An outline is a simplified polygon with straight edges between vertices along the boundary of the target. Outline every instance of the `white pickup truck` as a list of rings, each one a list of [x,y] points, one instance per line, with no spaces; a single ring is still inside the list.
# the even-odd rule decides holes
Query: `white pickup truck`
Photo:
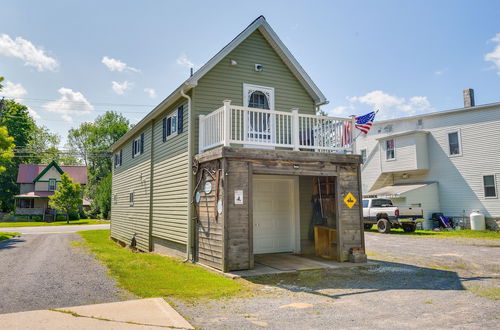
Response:
[[[389,233],[391,228],[401,228],[406,232],[415,232],[417,222],[422,222],[423,210],[419,207],[408,207],[394,206],[390,199],[378,198],[367,198],[363,200],[363,208],[364,226],[365,230],[370,229],[375,224],[377,223],[378,231],[382,233]]]

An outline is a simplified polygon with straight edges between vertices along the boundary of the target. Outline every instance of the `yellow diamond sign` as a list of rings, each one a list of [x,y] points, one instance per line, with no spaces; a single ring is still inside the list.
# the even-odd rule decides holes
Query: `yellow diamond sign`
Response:
[[[345,197],[343,200],[346,205],[350,208],[352,208],[355,204],[357,200],[356,199],[353,194],[349,192]]]

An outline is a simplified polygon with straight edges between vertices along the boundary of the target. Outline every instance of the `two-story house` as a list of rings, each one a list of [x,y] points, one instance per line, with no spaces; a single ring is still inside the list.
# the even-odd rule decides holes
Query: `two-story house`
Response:
[[[424,210],[424,218],[430,218],[432,213],[439,212],[452,217],[467,217],[474,210],[479,210],[485,215],[491,227],[496,227],[495,220],[500,220],[500,205],[498,187],[500,176],[500,103],[475,106],[472,89],[465,89],[463,108],[375,122],[368,134],[357,139],[356,148],[363,158],[362,173],[363,192],[365,196],[389,197],[398,205],[420,205]]]
[[[315,245],[313,224],[324,224],[327,229],[325,251],[340,261],[346,261],[352,248],[364,249],[362,217],[360,180],[360,156],[352,154],[351,133],[344,128],[352,123],[352,119],[316,116],[318,108],[328,101],[262,16],[257,19],[167,97],[125,135],[111,147],[114,157],[112,188],[111,238],[143,250],[183,257],[225,271],[254,268],[254,255],[273,253],[308,253]]]
[[[53,220],[55,212],[49,207],[49,196],[53,195],[62,174],[66,173],[74,182],[79,183],[83,186],[87,184],[87,170],[86,166],[60,166],[54,161],[47,165],[37,164],[20,164],[17,179],[20,190],[20,194],[15,196],[15,215],[24,216],[30,218],[34,216],[40,216],[45,220],[49,218]],[[89,206],[89,200],[83,199],[83,207]]]

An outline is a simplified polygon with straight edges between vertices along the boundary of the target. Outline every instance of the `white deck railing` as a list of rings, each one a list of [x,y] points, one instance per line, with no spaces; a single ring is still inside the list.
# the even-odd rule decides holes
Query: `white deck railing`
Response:
[[[222,145],[264,146],[323,152],[353,153],[353,137],[354,119],[301,114],[295,109],[288,112],[243,107],[231,105],[229,101],[224,101],[224,106],[207,115],[199,115],[199,148],[200,152]]]

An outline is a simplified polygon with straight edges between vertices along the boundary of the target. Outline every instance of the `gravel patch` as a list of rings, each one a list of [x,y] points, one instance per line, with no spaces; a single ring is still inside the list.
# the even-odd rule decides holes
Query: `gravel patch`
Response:
[[[498,288],[500,284],[497,272],[497,264],[500,259],[499,250],[493,242],[480,244],[449,239],[402,237],[395,235],[367,234],[366,239],[367,249],[373,254],[370,258],[379,264],[379,268],[365,269],[358,268],[303,272],[296,274],[286,274],[255,278],[251,278],[253,293],[244,297],[188,303],[176,301],[176,309],[194,325],[203,329],[320,329],[343,328],[366,329],[447,329],[451,328],[470,329],[496,328],[500,320],[500,301],[481,297],[474,288]]]
[[[115,282],[106,275],[106,268],[98,262],[88,253],[81,248],[72,246],[71,241],[81,240],[80,236],[74,233],[62,234],[38,234],[26,235],[0,243],[0,314],[24,311],[119,301],[131,296],[117,287]]]

